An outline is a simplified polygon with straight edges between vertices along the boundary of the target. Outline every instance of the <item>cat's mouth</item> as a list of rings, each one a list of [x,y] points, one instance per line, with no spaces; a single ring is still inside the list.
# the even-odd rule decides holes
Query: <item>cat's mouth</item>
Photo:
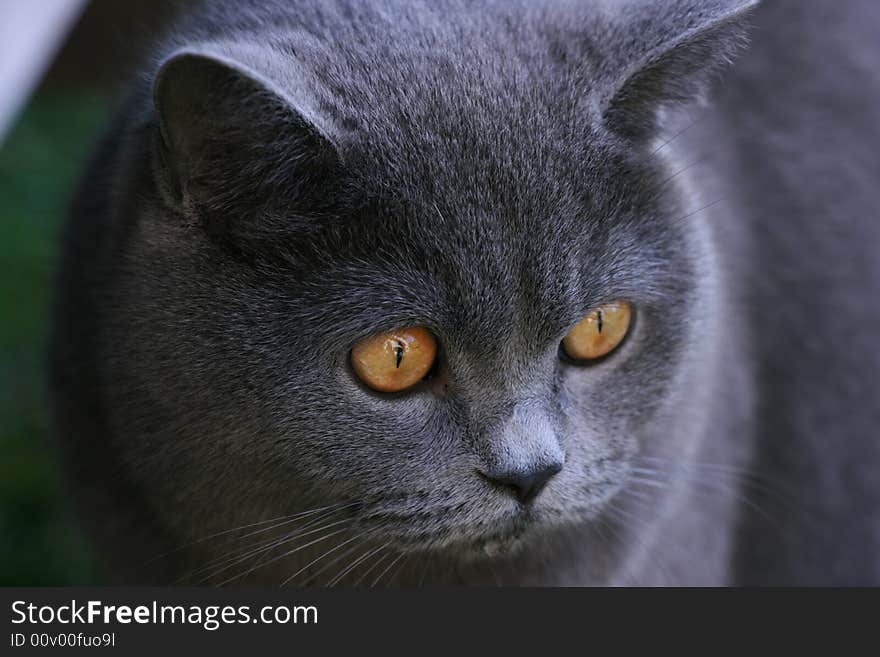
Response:
[[[605,506],[621,487],[622,479],[607,474],[596,483],[591,482],[586,493],[574,500],[556,495],[551,490],[534,500],[519,502],[507,495],[489,493],[453,496],[425,491],[416,495],[409,493],[370,499],[357,511],[358,525],[378,540],[389,543],[398,551],[411,554],[428,553],[441,554],[457,562],[475,562],[512,557],[536,544],[554,540],[550,538],[580,532],[601,514]]]

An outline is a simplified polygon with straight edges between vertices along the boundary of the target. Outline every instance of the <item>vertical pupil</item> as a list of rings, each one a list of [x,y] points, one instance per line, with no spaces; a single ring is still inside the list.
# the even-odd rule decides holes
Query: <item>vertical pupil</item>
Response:
[[[399,368],[403,357],[403,353],[404,349],[402,344],[399,342],[397,342],[395,347],[396,361],[396,368]]]
[[[603,328],[603,313],[602,309],[597,311],[597,317],[598,331],[601,335]]]

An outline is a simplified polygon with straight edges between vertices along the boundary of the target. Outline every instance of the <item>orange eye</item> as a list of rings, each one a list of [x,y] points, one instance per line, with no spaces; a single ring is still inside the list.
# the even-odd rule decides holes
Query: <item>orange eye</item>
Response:
[[[598,359],[614,351],[621,343],[629,331],[632,317],[632,309],[628,302],[619,301],[598,306],[572,328],[563,340],[563,348],[567,356],[574,360],[586,361]]]
[[[356,344],[351,353],[351,362],[356,375],[369,387],[382,392],[396,392],[404,390],[416,384],[429,372],[436,358],[437,348],[436,339],[423,327],[411,327],[392,331],[370,337]]]

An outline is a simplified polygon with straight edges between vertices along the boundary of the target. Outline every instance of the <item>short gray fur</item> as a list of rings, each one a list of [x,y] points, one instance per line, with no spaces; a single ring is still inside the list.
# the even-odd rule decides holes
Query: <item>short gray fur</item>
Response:
[[[55,432],[67,458],[71,484],[112,579],[119,582],[465,584],[880,584],[880,413],[875,386],[880,370],[880,220],[880,87],[880,4],[811,0],[539,1],[210,2],[181,22],[132,89],[89,167],[66,228],[54,309],[50,381]],[[419,324],[436,334],[441,352],[434,376],[405,394],[369,392],[350,371],[348,350],[370,333]],[[596,304],[626,298],[637,308],[634,330],[617,353],[590,368],[573,365],[558,355],[561,337]],[[524,505],[477,473],[485,468],[524,469],[563,465],[536,500]],[[235,561],[235,552],[288,529],[291,540]],[[232,529],[325,506],[270,532]]]

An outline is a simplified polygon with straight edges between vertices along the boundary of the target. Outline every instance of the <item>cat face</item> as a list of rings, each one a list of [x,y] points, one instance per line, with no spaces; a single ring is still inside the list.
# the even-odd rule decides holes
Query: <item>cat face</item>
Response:
[[[119,318],[111,320],[110,353],[125,451],[139,478],[160,492],[166,522],[183,530],[195,516],[216,529],[330,504],[346,505],[345,524],[404,550],[439,549],[470,556],[518,547],[540,533],[591,522],[625,483],[632,457],[659,440],[671,445],[687,437],[663,434],[699,333],[705,246],[685,219],[686,209],[650,142],[657,108],[700,83],[708,65],[732,49],[734,3],[710,3],[695,14],[671,9],[639,47],[623,39],[639,14],[608,17],[594,7],[575,16],[597,32],[586,41],[568,33],[561,10],[492,9],[447,19],[433,9],[404,10],[393,25],[375,14],[352,31],[305,37],[295,29],[268,49],[230,41],[189,47],[165,61],[156,81],[157,120],[152,172],[119,278]],[[352,366],[352,350],[376,334],[412,327],[428,332],[437,346],[426,376],[400,392],[380,392],[366,384]],[[633,315],[622,343],[604,358],[576,363],[559,348],[564,337],[593,310],[615,302],[628,303]]]
[[[675,317],[687,317],[694,265],[685,247],[689,240],[659,201],[627,211],[597,197],[594,173],[585,171],[581,182],[557,175],[538,187],[524,187],[514,168],[504,173],[511,187],[483,178],[484,164],[444,157],[450,184],[433,200],[404,197],[402,188],[374,201],[343,227],[299,248],[247,293],[256,297],[271,295],[284,321],[264,327],[272,358],[263,362],[267,396],[280,389],[297,390],[293,399],[279,398],[271,434],[297,471],[290,479],[310,478],[328,499],[340,494],[363,503],[362,518],[407,543],[436,545],[500,540],[541,524],[581,521],[597,512],[622,483],[626,460],[637,448],[641,431],[670,388],[687,330]],[[425,379],[399,393],[376,392],[361,380],[351,366],[351,349],[374,334],[409,326],[425,327],[439,347],[433,368]],[[578,364],[560,354],[560,341],[592,308],[620,298],[632,304],[636,318],[624,343],[609,357],[594,364]],[[487,474],[537,471],[543,468],[560,469],[538,496],[527,505]],[[514,207],[499,204],[504,197],[523,199]],[[475,179],[463,198],[461,181]],[[324,470],[332,475],[325,481],[313,475]],[[378,179],[365,186],[381,190]],[[491,188],[493,198],[480,199]]]

